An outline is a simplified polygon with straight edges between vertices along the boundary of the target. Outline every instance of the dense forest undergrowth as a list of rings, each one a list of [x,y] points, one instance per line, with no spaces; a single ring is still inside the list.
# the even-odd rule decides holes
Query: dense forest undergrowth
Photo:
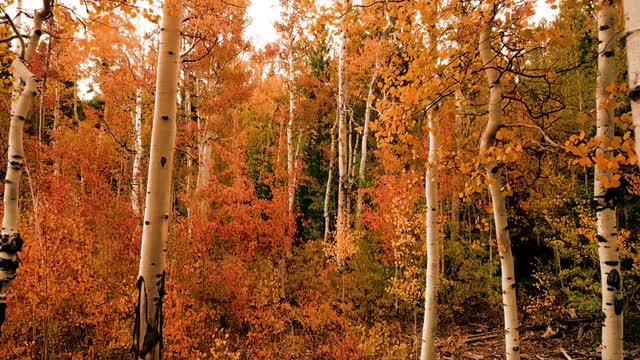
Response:
[[[0,86],[0,167],[4,181],[0,251],[0,359],[504,359],[640,359],[640,178],[634,140],[639,129],[637,53],[640,49],[639,6],[630,0],[622,2],[577,0],[547,1],[551,13],[544,19],[536,2],[520,0],[354,1],[282,0],[276,28],[279,39],[260,48],[246,40],[248,0],[231,0],[137,1],[0,1]]]

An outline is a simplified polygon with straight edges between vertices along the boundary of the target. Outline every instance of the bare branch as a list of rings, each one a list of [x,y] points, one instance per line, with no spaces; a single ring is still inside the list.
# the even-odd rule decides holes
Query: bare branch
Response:
[[[519,127],[533,129],[538,130],[542,135],[545,141],[552,146],[558,148],[564,148],[564,147],[558,144],[548,136],[544,130],[540,127],[536,125],[530,124],[503,124],[502,127],[507,127],[512,128]]]
[[[24,40],[15,24],[11,18],[6,12],[4,8],[0,7],[0,11],[4,12],[4,16],[7,21],[10,25],[15,34],[16,35],[7,40],[3,40],[2,42],[7,42],[12,40],[15,38],[19,39],[19,40],[21,44],[21,54],[18,56],[22,59],[24,58],[25,50],[25,45]]]

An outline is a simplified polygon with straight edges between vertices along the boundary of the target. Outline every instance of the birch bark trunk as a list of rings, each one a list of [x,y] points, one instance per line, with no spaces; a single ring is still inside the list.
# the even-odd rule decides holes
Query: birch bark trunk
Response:
[[[184,74],[184,121],[189,124],[193,119],[193,110],[191,92],[190,85],[191,81],[191,76],[189,71],[185,71]],[[191,200],[192,182],[192,175],[193,159],[189,153],[186,160],[187,164],[186,187],[186,198]],[[191,210],[190,206],[187,206],[187,217],[191,217]],[[191,222],[189,222],[189,234],[191,234]]]
[[[514,266],[514,261],[511,249],[510,237],[507,226],[507,213],[504,194],[501,192],[504,188],[503,181],[499,173],[498,164],[492,163],[487,166],[487,176],[492,201],[497,245],[500,257],[501,267],[501,279],[503,299],[506,354],[507,360],[520,360],[519,322],[517,312]],[[479,51],[487,77],[490,92],[489,107],[489,119],[481,139],[480,156],[484,156],[488,149],[494,146],[496,136],[502,125],[502,94],[503,90],[496,64],[496,55],[491,47],[491,28],[493,23],[492,19],[483,24],[479,39]]]
[[[13,90],[7,156],[7,170],[4,182],[3,206],[4,211],[0,236],[0,328],[5,321],[7,304],[6,300],[11,282],[16,276],[16,272],[19,265],[18,253],[21,249],[23,242],[19,230],[19,184],[24,164],[23,129],[30,106],[37,92],[36,76],[31,72],[27,66],[34,54],[42,34],[42,23],[52,14],[50,0],[43,0],[43,5],[41,9],[35,12],[33,30],[25,49],[19,48],[21,53],[12,63],[14,83],[21,87],[23,91]]]
[[[79,122],[78,103],[78,94],[77,83],[78,81],[77,76],[74,81],[73,88],[73,123],[76,128],[76,130],[79,126]]]
[[[132,174],[132,187],[131,194],[132,208],[135,213],[139,215],[141,212],[140,204],[141,184],[141,171],[142,149],[142,92],[141,88],[136,89],[134,121],[134,154]]]
[[[426,235],[427,261],[426,280],[425,303],[425,311],[422,335],[421,360],[431,360],[435,358],[435,335],[437,324],[437,296],[439,280],[440,244],[438,230],[438,219],[439,211],[437,182],[438,150],[438,139],[437,135],[438,127],[438,110],[436,107],[431,113],[429,119],[429,149],[428,162],[425,177],[426,215]]]
[[[209,182],[210,176],[211,150],[211,145],[210,145],[207,127],[207,120],[199,118],[198,122],[200,130],[198,145],[198,174],[196,184],[196,189],[198,192],[203,191]],[[205,203],[201,202],[201,206]]]
[[[605,196],[607,189],[604,184],[604,180],[609,179],[613,174],[607,167],[607,163],[596,162],[594,176],[594,200],[596,204],[597,234],[601,275],[602,311],[605,317],[602,326],[602,358],[609,360],[623,359],[623,311],[622,280],[620,271],[617,238],[616,204],[606,201]],[[599,45],[598,52],[598,72],[596,82],[596,102],[597,112],[596,117],[597,137],[601,144],[596,150],[596,158],[603,158],[608,159],[613,156],[611,151],[605,149],[614,135],[614,117],[613,110],[608,106],[607,101],[610,93],[608,89],[615,80],[614,46],[615,40],[615,9],[609,0],[601,0],[597,16]]]
[[[336,141],[335,134],[337,123],[337,118],[336,123],[332,126],[330,136],[331,136],[330,159],[326,188],[324,202],[324,206],[323,211],[325,224],[324,233],[324,243],[327,244],[329,243],[330,233],[330,223],[329,204],[334,167],[335,152]]]
[[[196,182],[196,191],[199,192],[203,191],[209,183],[211,162],[211,148],[208,125],[209,121],[209,116],[203,117],[197,115],[198,137],[198,172]],[[199,81],[196,79],[195,83],[196,99],[200,99],[200,88]],[[203,197],[199,202],[199,207],[201,211],[204,207],[205,201]]]
[[[337,106],[338,114],[338,173],[339,177],[338,182],[338,202],[336,226],[336,249],[337,247],[336,259],[338,264],[342,264],[344,260],[342,252],[344,245],[345,238],[344,233],[348,224],[346,209],[346,204],[348,200],[347,190],[348,174],[348,149],[347,132],[345,100],[345,74],[344,74],[346,50],[347,36],[346,22],[343,18],[340,39],[340,44],[338,58],[338,102]],[[345,0],[346,8],[350,7],[350,0]]]
[[[294,82],[294,66],[293,51],[291,48],[288,58],[288,84],[289,106],[289,117],[286,132],[287,130],[287,164],[288,186],[288,208],[289,214],[293,214],[293,209],[295,197],[295,190],[296,186],[294,165],[295,161],[293,138],[293,126],[295,115],[295,105]],[[289,45],[292,49],[292,44]]]
[[[176,132],[177,90],[179,75],[179,59],[182,17],[182,0],[166,0],[163,5],[156,85],[156,93],[150,152],[147,191],[141,250],[140,268],[137,284],[139,293],[133,339],[133,349],[140,359],[162,359],[162,335],[163,319],[162,310],[164,291],[166,252],[169,219],[171,208],[171,185],[174,149]]]
[[[364,187],[368,145],[368,141],[369,125],[374,98],[373,91],[377,77],[377,73],[374,73],[371,80],[366,101],[366,105],[361,143],[361,156],[358,175],[358,188],[359,190]],[[362,210],[363,196],[362,190],[358,192],[356,211],[359,218]]]

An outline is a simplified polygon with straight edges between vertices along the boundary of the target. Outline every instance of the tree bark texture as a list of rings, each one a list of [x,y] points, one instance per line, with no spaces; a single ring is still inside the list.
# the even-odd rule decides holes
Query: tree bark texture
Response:
[[[594,200],[596,204],[597,234],[601,275],[602,303],[602,310],[604,317],[602,325],[602,358],[609,360],[623,360],[623,312],[622,281],[619,263],[619,254],[617,240],[616,205],[607,201],[604,196],[607,190],[603,182],[613,175],[606,165],[596,161],[594,175]],[[610,93],[609,86],[615,82],[614,48],[615,28],[615,10],[609,0],[602,0],[597,16],[599,45],[598,50],[598,70],[596,82],[596,103],[597,108],[596,123],[597,131],[596,135],[601,145],[596,150],[596,158],[603,157],[607,160],[613,156],[612,152],[605,149],[607,143],[614,135],[614,112],[606,103]]]
[[[179,76],[179,61],[182,15],[182,2],[178,0],[166,0],[163,5],[156,85],[156,93],[150,151],[145,212],[142,238],[140,267],[137,285],[139,293],[133,343],[133,348],[139,359],[162,359],[162,331],[163,321],[162,310],[164,291],[166,252],[171,203],[171,185],[174,147],[176,132],[177,98],[177,88]]]
[[[519,322],[517,312],[514,265],[514,260],[511,249],[510,235],[507,226],[508,215],[506,208],[503,181],[499,173],[499,166],[492,162],[487,168],[487,177],[489,184],[489,191],[491,195],[496,233],[496,238],[501,264],[501,277],[504,317],[506,356],[507,360],[520,360]],[[502,125],[502,108],[503,90],[496,64],[496,55],[491,46],[491,26],[494,21],[490,20],[482,26],[479,39],[479,47],[480,55],[487,77],[490,94],[488,115],[489,119],[481,138],[480,155],[483,156],[495,144],[496,136]]]
[[[345,95],[345,65],[347,34],[347,30],[345,20],[343,19],[342,29],[341,27],[338,60],[338,102],[337,106],[338,114],[338,192],[337,221],[336,219],[336,246],[337,250],[336,257],[338,264],[342,264],[344,260],[341,252],[344,247],[345,236],[344,232],[348,225],[347,203],[348,199],[347,189],[348,183],[348,148]],[[350,4],[350,0],[346,0],[347,8]]]
[[[425,312],[422,333],[421,360],[433,360],[435,357],[435,336],[437,325],[437,309],[439,276],[440,248],[440,242],[438,230],[438,218],[439,212],[437,179],[438,173],[438,146],[439,146],[437,134],[438,128],[438,110],[436,107],[431,113],[429,119],[429,150],[428,161],[425,178],[426,214],[426,240],[427,258],[425,304],[424,308]]]
[[[295,115],[295,104],[294,81],[294,68],[293,49],[291,49],[288,58],[288,84],[289,106],[289,117],[287,127],[287,164],[288,186],[288,208],[290,215],[293,211],[293,206],[294,206],[296,182],[295,177],[295,161],[293,139],[293,127]]]
[[[374,73],[369,86],[366,104],[361,145],[361,153],[358,176],[358,189],[364,188],[366,164],[367,160],[368,143],[369,125],[371,117],[371,112],[373,105],[374,98],[373,93],[374,88],[377,77],[377,73]],[[356,209],[358,216],[361,214],[363,202],[363,192],[359,190],[357,198],[357,207]]]
[[[140,202],[142,190],[141,189],[142,185],[141,178],[142,143],[142,89],[136,89],[134,121],[134,154],[132,174],[132,183],[131,198],[133,211],[137,214],[141,214]]]
[[[331,129],[330,137],[331,135],[330,155],[329,153],[330,160],[325,193],[324,204],[323,211],[325,224],[324,231],[324,243],[327,244],[329,243],[330,233],[330,219],[329,208],[331,189],[334,167],[335,152],[336,142],[336,136],[335,134],[336,130],[337,120]]]

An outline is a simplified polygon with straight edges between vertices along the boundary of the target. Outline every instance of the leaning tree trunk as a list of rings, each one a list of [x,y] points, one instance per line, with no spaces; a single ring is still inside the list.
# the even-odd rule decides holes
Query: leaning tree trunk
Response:
[[[4,210],[0,240],[0,327],[4,323],[6,316],[6,300],[11,282],[16,276],[16,271],[19,265],[18,253],[21,249],[23,243],[19,231],[19,184],[24,165],[23,130],[29,108],[37,92],[37,84],[35,75],[28,69],[27,65],[34,54],[42,34],[42,22],[51,15],[51,6],[49,0],[43,0],[43,7],[34,14],[34,26],[27,45],[19,47],[20,53],[12,63],[14,84],[20,85],[24,83],[22,91],[14,90],[11,108],[7,156],[8,154],[7,169],[4,181],[4,189],[3,204]]]
[[[435,335],[437,323],[437,297],[439,280],[440,244],[438,230],[438,217],[439,213],[437,179],[438,153],[438,139],[437,134],[438,128],[438,110],[437,107],[431,112],[429,119],[429,150],[428,161],[425,179],[426,213],[426,238],[427,258],[425,305],[425,311],[422,335],[421,360],[431,360],[435,358]]]
[[[156,84],[156,93],[150,153],[146,201],[141,251],[140,267],[137,285],[139,293],[133,339],[133,348],[140,359],[162,359],[162,333],[163,319],[162,310],[164,291],[166,252],[169,219],[171,208],[171,184],[174,146],[176,133],[177,89],[179,74],[179,61],[182,15],[182,2],[178,0],[166,0],[163,6]]]
[[[142,148],[142,89],[136,88],[134,121],[134,154],[132,176],[132,183],[131,198],[133,211],[137,214],[141,213],[140,205],[141,193],[141,170]]]
[[[507,225],[508,216],[505,201],[505,196],[502,192],[503,182],[500,176],[498,164],[492,162],[487,167],[487,176],[489,183],[489,191],[491,195],[496,233],[496,238],[501,264],[501,278],[503,299],[506,354],[507,360],[520,360],[519,322],[517,312],[514,266],[514,261],[511,249],[510,237]],[[490,93],[488,122],[481,139],[480,156],[487,156],[487,151],[495,144],[496,136],[502,125],[502,93],[503,89],[500,81],[494,52],[491,48],[491,32],[492,20],[483,25],[479,39],[479,52],[486,72]]]
[[[626,47],[628,71],[629,92],[628,96],[631,102],[632,114],[635,131],[635,151],[640,164],[640,69],[640,6],[638,6],[637,0],[624,0],[625,35],[626,41]]]
[[[347,192],[348,180],[348,150],[345,97],[345,75],[344,73],[347,37],[346,22],[343,18],[343,21],[340,38],[340,44],[338,58],[338,101],[337,105],[338,117],[338,195],[337,218],[336,223],[336,257],[338,264],[342,264],[344,260],[342,254],[345,238],[344,232],[348,224],[348,215],[346,211],[348,198]],[[345,1],[349,6],[349,0]]]
[[[620,273],[619,258],[617,240],[616,205],[604,199],[607,189],[604,185],[604,181],[613,175],[605,163],[596,160],[594,176],[594,200],[596,204],[597,234],[601,275],[602,311],[605,317],[602,326],[602,358],[609,360],[623,359],[623,306],[624,302],[621,290],[622,281]],[[599,43],[598,54],[598,71],[596,83],[596,98],[597,114],[596,118],[597,132],[597,137],[600,143],[596,151],[596,158],[610,159],[613,155],[607,145],[614,135],[614,116],[613,111],[607,103],[610,93],[609,88],[615,81],[614,53],[615,19],[615,10],[608,0],[602,0],[598,14]]]

